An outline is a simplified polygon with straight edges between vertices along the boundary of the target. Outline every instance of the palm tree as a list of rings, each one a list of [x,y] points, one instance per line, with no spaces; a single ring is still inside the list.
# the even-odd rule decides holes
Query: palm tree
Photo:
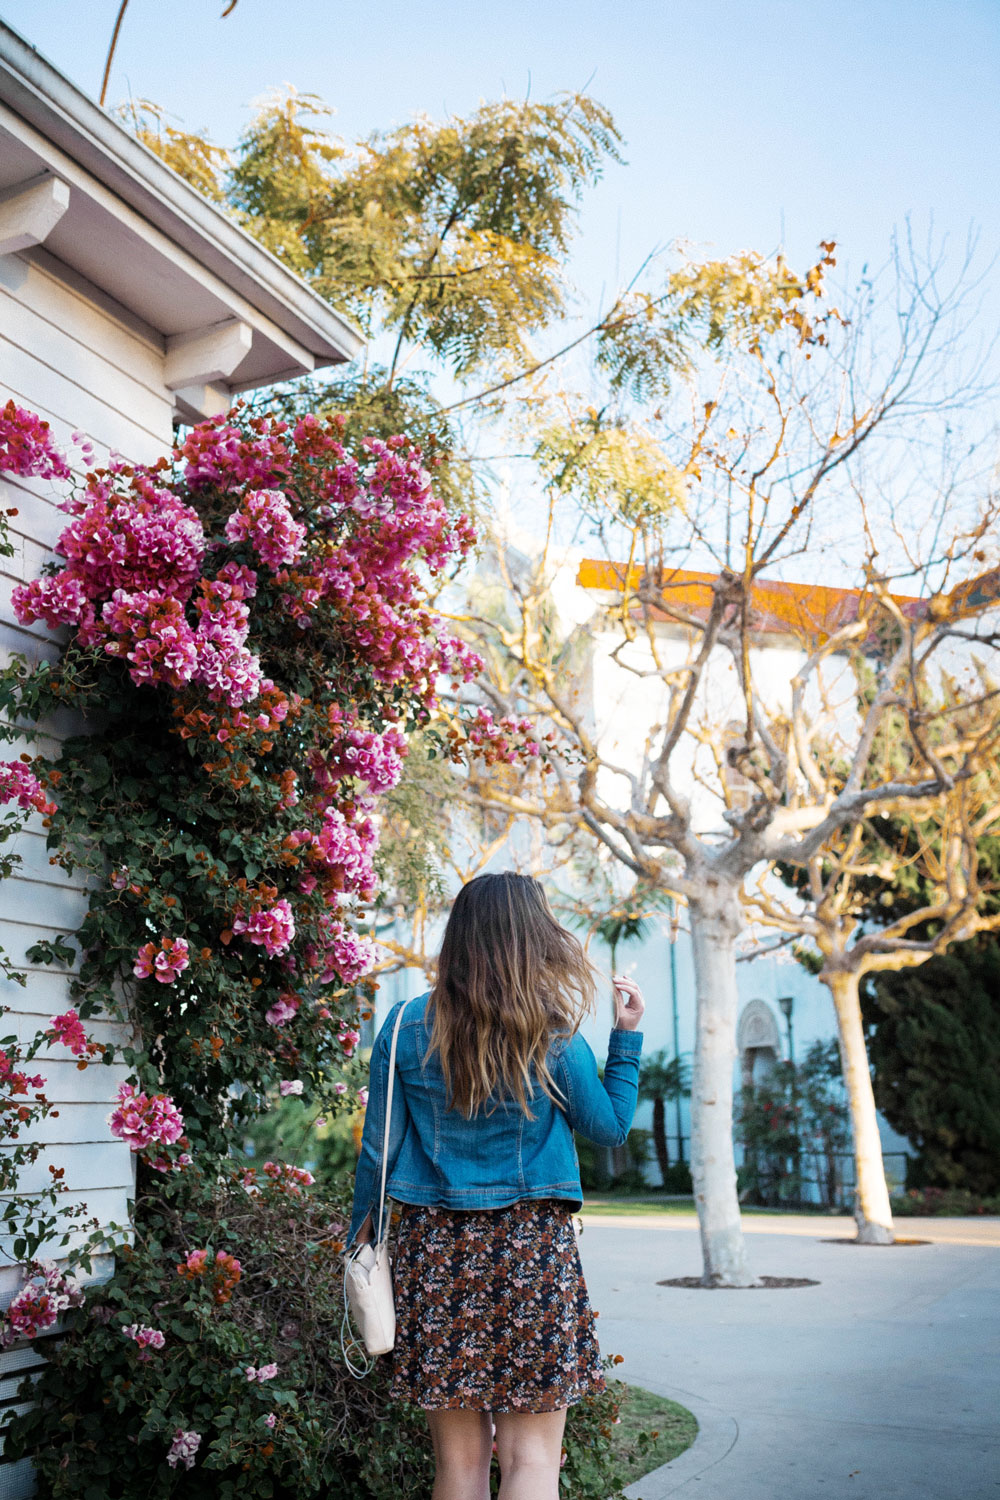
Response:
[[[666,1102],[690,1095],[689,1067],[677,1056],[668,1058],[665,1048],[641,1060],[639,1079],[639,1097],[653,1101],[653,1116],[652,1131],[654,1147],[665,1187],[670,1163],[665,1126]]]
[[[640,942],[648,936],[661,909],[669,903],[669,898],[657,891],[645,891],[637,888],[626,901],[616,906],[598,921],[592,921],[588,924],[591,931],[601,938],[609,950],[612,976],[617,970],[617,953],[620,945],[629,942]],[[617,1008],[612,998],[613,1011],[617,1016]]]

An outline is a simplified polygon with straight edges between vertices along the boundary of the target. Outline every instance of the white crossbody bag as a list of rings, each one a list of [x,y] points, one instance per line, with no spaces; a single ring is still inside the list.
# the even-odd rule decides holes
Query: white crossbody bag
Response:
[[[352,1377],[361,1378],[372,1370],[375,1357],[392,1351],[395,1339],[395,1314],[391,1268],[388,1249],[389,1217],[385,1210],[389,1142],[399,1029],[407,1005],[403,1004],[395,1022],[391,1042],[382,1153],[382,1165],[377,1228],[373,1241],[363,1244],[346,1256],[344,1263],[344,1312],[341,1327],[341,1345],[345,1364]],[[357,1340],[350,1336],[351,1318],[370,1359],[357,1366],[348,1352],[349,1348],[357,1349]]]

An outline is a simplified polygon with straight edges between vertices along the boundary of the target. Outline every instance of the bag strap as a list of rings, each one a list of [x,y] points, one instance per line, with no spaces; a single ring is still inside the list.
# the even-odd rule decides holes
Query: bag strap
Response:
[[[373,1242],[377,1246],[381,1244],[383,1237],[383,1224],[386,1189],[391,1117],[395,1075],[398,1037],[403,1016],[409,1002],[404,1002],[401,1007],[394,1026],[391,1042],[383,1143],[381,1181],[379,1203],[378,1228]],[[389,1226],[386,1222],[386,1234]]]

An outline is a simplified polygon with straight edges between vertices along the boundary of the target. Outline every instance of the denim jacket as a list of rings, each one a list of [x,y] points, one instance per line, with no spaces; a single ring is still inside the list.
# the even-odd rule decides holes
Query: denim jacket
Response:
[[[599,1078],[594,1053],[582,1035],[554,1040],[547,1057],[548,1067],[563,1099],[558,1105],[539,1087],[530,1103],[535,1119],[529,1120],[515,1100],[500,1100],[492,1111],[466,1119],[458,1110],[449,1110],[439,1056],[426,1057],[431,1032],[426,1019],[428,994],[407,1003],[399,1034],[389,1142],[387,1196],[405,1203],[469,1210],[501,1208],[522,1199],[563,1198],[575,1209],[582,1205],[582,1191],[573,1130],[602,1146],[623,1145],[636,1110],[641,1033],[612,1030],[603,1081]],[[376,1039],[371,1057],[369,1090],[348,1240],[349,1248],[370,1210],[377,1214],[389,1057],[393,1029],[400,1005],[392,1008]]]

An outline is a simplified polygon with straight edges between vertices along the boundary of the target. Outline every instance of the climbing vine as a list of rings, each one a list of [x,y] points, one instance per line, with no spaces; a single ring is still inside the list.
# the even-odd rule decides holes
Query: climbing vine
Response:
[[[68,1336],[45,1344],[47,1363],[5,1429],[6,1456],[31,1458],[46,1496],[317,1497],[332,1491],[361,1500],[425,1494],[431,1467],[426,1428],[418,1412],[388,1403],[386,1371],[358,1384],[347,1375],[337,1343],[349,1185],[322,1197],[307,1170],[278,1161],[247,1167],[234,1152],[254,1116],[280,1095],[302,1095],[331,1112],[365,1105],[353,1058],[372,995],[370,921],[377,899],[378,797],[396,785],[413,731],[444,754],[508,761],[546,755],[527,722],[440,706],[441,687],[470,681],[481,664],[434,611],[436,583],[469,552],[472,527],[438,502],[419,451],[401,437],[346,452],[338,420],[283,420],[241,409],[200,426],[156,465],[94,467],[69,489],[55,561],[13,593],[17,619],[61,633],[55,661],[13,660],[0,677],[0,736],[19,744],[58,715],[76,726],[52,760],[27,753],[0,765],[1,838],[40,816],[52,859],[87,887],[87,911],[75,934],[54,933],[28,951],[29,962],[67,970],[70,1005],[25,1045],[12,1036],[0,1043],[0,1117],[8,1192],[39,1149],[31,1131],[52,1110],[35,1057],[65,1056],[83,1068],[122,1060],[128,1068],[107,1124],[137,1159],[137,1195],[111,1281],[80,1283],[109,1236],[100,1225],[57,1266],[37,1255],[68,1240],[56,1182],[47,1196],[9,1200],[24,1279],[0,1326],[0,1345],[18,1345],[63,1324]],[[567,1432],[565,1481],[580,1497],[604,1497],[619,1483],[610,1440],[619,1400],[612,1389],[576,1409]],[[0,425],[0,468],[65,482],[70,474],[44,423],[10,404]]]

